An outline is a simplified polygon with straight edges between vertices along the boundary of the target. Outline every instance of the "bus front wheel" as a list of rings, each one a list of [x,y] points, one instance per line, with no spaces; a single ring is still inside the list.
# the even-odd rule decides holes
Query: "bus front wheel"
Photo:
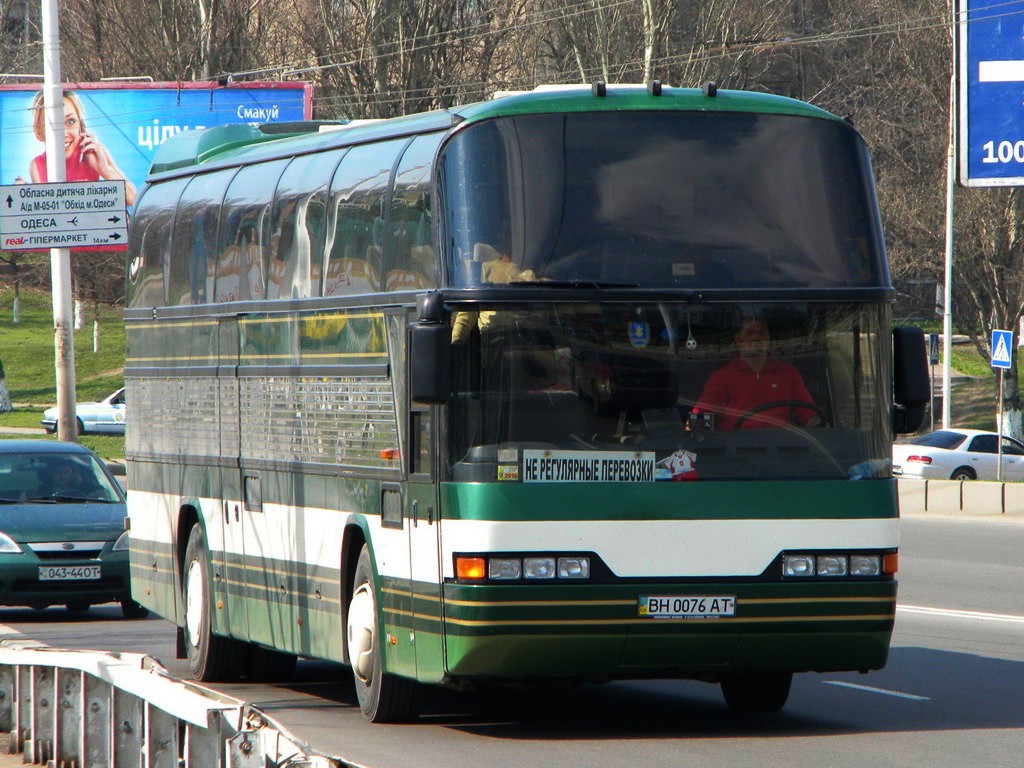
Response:
[[[721,688],[725,699],[730,709],[740,712],[777,712],[783,708],[789,696],[793,675],[787,672],[746,674],[721,680]]]
[[[368,547],[364,544],[358,558],[347,616],[346,636],[348,645],[348,656],[352,667],[356,691],[362,713],[368,721],[382,723],[407,722],[419,713],[420,686],[417,681],[395,676],[383,671],[381,659],[380,625],[376,605],[376,588],[372,562]]]
[[[183,599],[185,624],[184,629],[187,656],[191,672],[195,679],[204,682],[233,680],[238,677],[244,657],[245,645],[239,641],[214,635],[211,628],[212,604],[207,566],[207,555],[202,529],[197,522],[191,530],[185,552],[183,567]]]

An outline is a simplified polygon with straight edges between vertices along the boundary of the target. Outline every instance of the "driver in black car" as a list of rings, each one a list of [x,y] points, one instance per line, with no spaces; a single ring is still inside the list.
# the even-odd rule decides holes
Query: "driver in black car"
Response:
[[[808,427],[818,426],[821,422],[818,409],[796,368],[769,355],[771,337],[766,321],[755,318],[746,318],[735,336],[738,356],[713,373],[709,378],[700,397],[691,412],[695,414],[710,412],[715,414],[715,429],[747,429],[777,427],[792,424]],[[771,403],[779,403],[778,407],[764,407]],[[801,402],[808,403],[807,407],[799,406]]]

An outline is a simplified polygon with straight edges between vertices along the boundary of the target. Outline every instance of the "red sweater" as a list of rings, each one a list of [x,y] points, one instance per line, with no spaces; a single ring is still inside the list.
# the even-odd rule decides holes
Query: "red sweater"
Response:
[[[733,429],[737,419],[757,406],[774,401],[794,400],[813,404],[813,400],[796,367],[768,357],[759,373],[754,371],[743,358],[737,358],[710,375],[702,394],[694,408],[693,412],[712,412],[716,414],[715,429]],[[795,422],[803,424],[818,413],[810,408],[784,406],[768,409],[745,419],[740,428],[756,428],[777,427]]]

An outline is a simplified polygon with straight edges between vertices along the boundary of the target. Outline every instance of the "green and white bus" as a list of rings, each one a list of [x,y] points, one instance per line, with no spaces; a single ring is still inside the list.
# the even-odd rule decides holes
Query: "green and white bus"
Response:
[[[377,722],[414,717],[422,685],[684,677],[719,683],[734,709],[781,709],[795,672],[880,669],[886,662],[895,614],[898,506],[890,456],[894,432],[916,429],[929,396],[922,334],[891,327],[891,286],[867,149],[848,122],[805,103],[769,95],[728,90],[598,85],[547,89],[421,115],[341,126],[228,126],[184,135],[162,145],[135,209],[128,257],[126,387],[132,410],[126,437],[133,593],[138,602],[178,624],[180,649],[198,680],[285,676],[300,655],[350,664],[364,715]],[[711,374],[733,358],[735,332],[746,317],[771,328],[770,359],[803,379],[812,403],[786,397],[732,414],[695,407]]]

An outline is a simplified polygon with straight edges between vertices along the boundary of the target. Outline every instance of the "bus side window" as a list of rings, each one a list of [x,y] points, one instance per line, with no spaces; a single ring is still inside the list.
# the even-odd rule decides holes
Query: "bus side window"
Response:
[[[270,242],[270,217],[271,197],[288,162],[283,159],[244,167],[236,174],[228,187],[224,202],[225,208],[234,211],[220,230],[218,241],[218,262],[224,269],[218,271],[218,281],[215,291],[218,296],[235,296],[236,300],[261,299],[266,296],[266,264]],[[237,254],[239,258],[237,275],[232,260]]]
[[[336,170],[331,184],[328,227],[333,234],[326,268],[325,295],[345,295],[379,290],[384,242],[383,220],[387,189],[394,163],[407,140],[403,139],[351,148]]]
[[[385,282],[385,290],[417,289],[437,287],[437,262],[431,228],[430,187],[433,162],[442,134],[417,137],[404,152],[397,169],[391,203],[387,249],[388,261]]]
[[[227,186],[234,174],[234,169],[195,176],[181,195],[172,241],[171,266],[169,274],[168,297],[171,305],[185,305],[207,303],[215,294],[214,285],[217,262],[217,236],[222,202]]]
[[[127,306],[134,308],[162,306],[166,304],[167,291],[166,280],[170,257],[170,242],[176,204],[190,178],[182,178],[154,185],[146,191],[136,207],[136,215],[130,231],[132,240],[142,238],[139,247],[132,246],[132,250],[138,254],[129,267]]]
[[[332,175],[343,153],[339,151],[333,153],[301,156],[292,160],[282,175],[277,187],[271,223],[271,260],[272,273],[268,292],[270,298],[303,298],[321,295],[321,280],[324,244],[323,229],[323,198]]]

